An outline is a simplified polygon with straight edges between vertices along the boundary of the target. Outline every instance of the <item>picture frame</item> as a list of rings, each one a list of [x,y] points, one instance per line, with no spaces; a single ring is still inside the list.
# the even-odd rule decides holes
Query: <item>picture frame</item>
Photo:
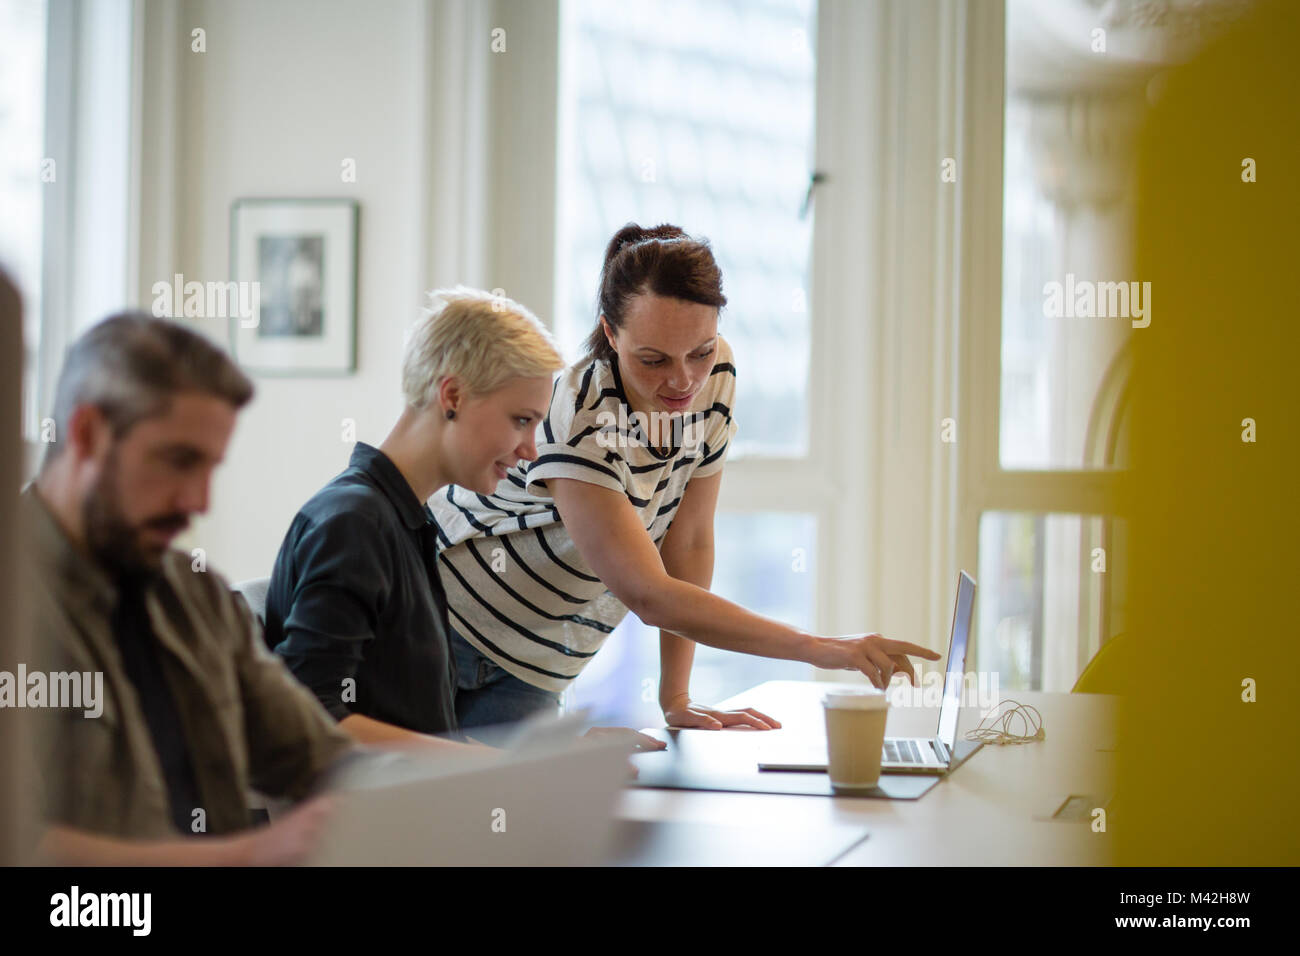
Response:
[[[349,375],[356,372],[356,318],[359,208],[355,199],[277,199],[249,198],[235,200],[231,210],[231,275],[234,282],[256,284],[252,319],[230,319],[231,354],[246,372],[269,376],[320,376]]]

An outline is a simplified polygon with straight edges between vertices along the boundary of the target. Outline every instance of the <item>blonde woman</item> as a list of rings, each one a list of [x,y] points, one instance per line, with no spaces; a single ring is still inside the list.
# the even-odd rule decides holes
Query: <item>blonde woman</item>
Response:
[[[630,608],[661,634],[660,704],[668,724],[713,729],[741,723],[761,730],[779,727],[777,720],[753,710],[724,711],[693,701],[688,684],[696,642],[761,656],[804,661],[824,668],[859,670],[880,688],[897,672],[914,675],[907,654],[937,660],[938,652],[874,634],[833,637],[812,635],[740,607],[709,592],[713,569],[713,520],[725,460],[736,426],[733,419],[735,368],[729,346],[717,332],[723,279],[708,245],[667,224],[649,230],[629,223],[608,243],[598,296],[599,316],[581,360],[563,371],[550,398],[538,456],[511,465],[493,492],[448,485],[430,502],[443,534],[440,558],[458,664],[457,717],[462,728],[516,720],[554,705]]]
[[[348,467],[305,504],[292,522],[275,562],[268,595],[266,641],[352,737],[364,743],[412,743],[452,749],[458,744],[431,736],[455,731],[455,663],[449,649],[446,600],[436,567],[437,534],[426,500],[451,482],[471,492],[492,493],[510,465],[536,458],[534,435],[549,403],[553,375],[563,364],[550,335],[528,309],[506,298],[460,287],[433,293],[434,307],[408,337],[400,379],[407,407],[379,447],[357,442]]]

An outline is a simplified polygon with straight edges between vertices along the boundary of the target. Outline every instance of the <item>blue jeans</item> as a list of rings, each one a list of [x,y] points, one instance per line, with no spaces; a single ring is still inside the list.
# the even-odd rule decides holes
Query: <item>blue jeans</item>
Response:
[[[452,629],[449,638],[457,669],[457,686],[455,692],[455,710],[460,730],[518,722],[540,712],[557,713],[561,695],[529,684],[517,678],[483,655]]]

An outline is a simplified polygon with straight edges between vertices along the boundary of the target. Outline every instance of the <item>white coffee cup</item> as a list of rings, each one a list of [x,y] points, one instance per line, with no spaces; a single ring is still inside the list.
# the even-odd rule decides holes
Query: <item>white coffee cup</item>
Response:
[[[827,736],[828,774],[833,788],[853,790],[874,788],[879,780],[889,700],[885,693],[873,688],[828,692],[823,698]]]

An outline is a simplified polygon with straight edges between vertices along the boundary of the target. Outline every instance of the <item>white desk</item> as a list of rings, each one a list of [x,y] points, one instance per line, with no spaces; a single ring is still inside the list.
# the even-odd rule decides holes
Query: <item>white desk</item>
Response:
[[[835,865],[1098,865],[1110,862],[1111,834],[1094,832],[1089,824],[1034,820],[1034,816],[1048,816],[1070,793],[1109,796],[1113,791],[1116,701],[1112,696],[1008,691],[1001,695],[1038,707],[1047,739],[1027,745],[988,745],[917,801],[628,788],[621,799],[619,815],[628,819],[695,822],[768,828],[815,829],[847,824],[867,828],[870,836],[839,859]],[[752,706],[783,722],[782,731],[688,731],[757,737],[775,733],[825,736],[820,699],[829,684],[818,682],[770,681],[723,702],[726,708]],[[932,735],[938,718],[936,708],[891,707],[886,732],[894,736]],[[974,707],[962,709],[958,729],[959,736],[979,723],[980,714]],[[700,862],[726,865],[726,859]]]

